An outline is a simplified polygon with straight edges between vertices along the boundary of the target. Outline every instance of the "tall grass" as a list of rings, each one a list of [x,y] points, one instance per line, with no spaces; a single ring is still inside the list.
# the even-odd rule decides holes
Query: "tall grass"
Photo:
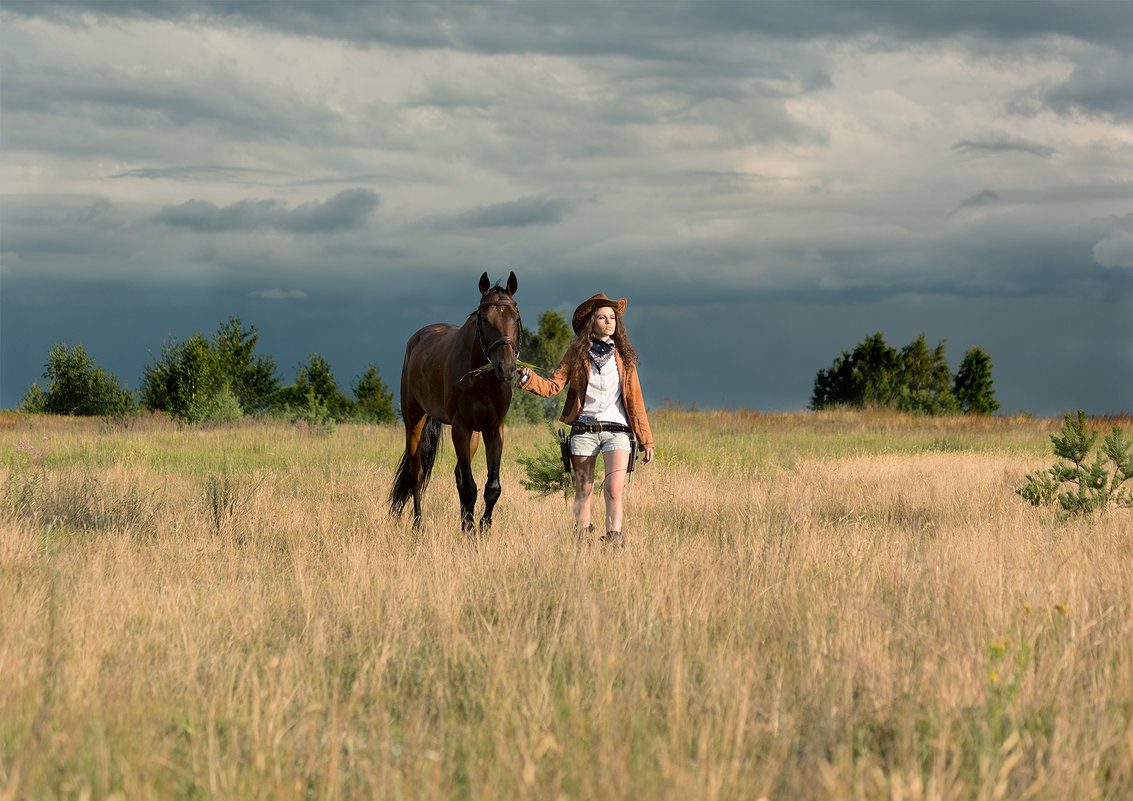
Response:
[[[152,419],[118,431],[63,418],[25,418],[0,455],[0,799],[693,798],[1121,799],[1133,793],[1133,525],[1127,510],[1065,525],[1013,495],[1025,474],[1049,462],[1048,438],[1060,421],[926,419],[879,413],[798,415],[669,410],[654,413],[659,458],[636,473],[629,491],[624,553],[575,547],[563,498],[537,498],[521,489],[514,454],[546,434],[544,427],[509,426],[503,495],[491,536],[472,542],[461,536],[449,445],[427,494],[422,532],[387,516],[384,501],[403,439],[397,428],[342,425],[329,438],[277,422],[200,430]],[[48,437],[35,459],[13,446]]]

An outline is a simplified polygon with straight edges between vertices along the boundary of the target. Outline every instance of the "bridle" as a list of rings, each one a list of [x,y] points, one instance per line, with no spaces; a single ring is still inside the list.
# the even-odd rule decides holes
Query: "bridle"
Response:
[[[486,343],[482,326],[484,308],[489,307],[507,307],[513,309],[516,314],[517,336],[522,339],[522,323],[516,302],[510,298],[498,298],[493,300],[482,300],[476,311],[478,340],[484,356],[490,359],[492,353],[499,347],[507,345],[512,345],[518,360],[520,349],[519,342],[508,336],[502,336],[490,344]]]

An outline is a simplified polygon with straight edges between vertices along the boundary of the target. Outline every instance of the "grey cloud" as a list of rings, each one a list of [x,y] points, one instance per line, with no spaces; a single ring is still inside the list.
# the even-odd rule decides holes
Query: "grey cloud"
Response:
[[[1133,53],[1105,50],[1079,60],[1068,79],[1044,92],[1043,98],[1048,105],[1061,113],[1082,112],[1088,114],[1105,116],[1124,121],[1133,120],[1133,89],[1130,84],[1133,73]]]
[[[1050,147],[1017,138],[1002,137],[979,140],[965,139],[954,143],[949,149],[972,155],[980,155],[1017,152],[1044,158],[1054,155],[1057,151]]]
[[[501,228],[515,228],[533,225],[545,225],[561,222],[566,214],[572,210],[575,204],[569,200],[548,198],[541,196],[530,196],[513,201],[477,207],[438,223],[438,227]]]
[[[1133,268],[1133,214],[1128,214],[1121,217],[1113,217],[1096,221],[1095,225],[1104,232],[1100,240],[1093,246],[1092,253],[1095,262],[1104,267],[1112,269],[1125,268]]]
[[[358,228],[379,203],[379,196],[371,190],[365,189],[345,190],[323,203],[313,202],[305,203],[290,211],[278,200],[245,200],[224,207],[202,200],[193,200],[174,206],[166,206],[153,218],[156,222],[208,233],[272,228],[298,234],[332,232]]]
[[[970,208],[995,204],[999,202],[999,195],[995,192],[991,190],[982,190],[966,199],[957,207],[957,211]]]
[[[67,152],[77,154],[112,154],[114,159],[159,161],[168,158],[168,142],[154,140],[155,131],[177,138],[195,130],[201,132],[201,139],[225,142],[292,142],[316,139],[324,143],[338,142],[343,128],[339,116],[317,99],[301,100],[297,94],[269,85],[262,85],[224,64],[202,62],[171,74],[156,72],[135,73],[114,61],[110,66],[80,67],[60,66],[45,56],[45,63],[13,57],[4,64],[4,90],[0,98],[4,114],[5,148],[21,148],[31,152]],[[55,118],[66,119],[66,126],[48,124]],[[143,172],[133,177],[153,177]],[[210,166],[198,168],[197,176]]]
[[[207,181],[224,180],[243,183],[251,179],[283,175],[278,171],[209,164],[161,167],[146,167],[127,170],[110,176],[114,179],[130,178],[152,180]]]

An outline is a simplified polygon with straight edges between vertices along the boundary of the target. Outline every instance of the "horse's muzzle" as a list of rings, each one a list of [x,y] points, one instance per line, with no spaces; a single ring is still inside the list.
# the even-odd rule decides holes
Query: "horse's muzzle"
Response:
[[[490,358],[496,378],[502,382],[509,383],[513,382],[515,378],[517,370],[517,356],[513,348],[501,348]]]
[[[498,380],[509,383],[514,380],[516,373],[516,363],[518,359],[518,348],[514,340],[510,337],[505,336],[499,338],[489,346],[486,354],[492,366]]]

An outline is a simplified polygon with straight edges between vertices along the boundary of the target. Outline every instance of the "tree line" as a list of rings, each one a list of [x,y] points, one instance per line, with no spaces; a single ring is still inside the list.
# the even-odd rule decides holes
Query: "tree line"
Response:
[[[933,414],[961,413],[988,415],[1001,408],[995,397],[991,358],[982,347],[973,347],[967,351],[957,372],[953,375],[946,359],[944,340],[930,349],[923,334],[899,350],[886,344],[880,331],[860,343],[851,351],[842,351],[829,368],[817,371],[809,408],[815,410],[837,407],[885,407],[914,413]]]
[[[232,422],[248,415],[283,417],[318,422],[349,421],[391,423],[399,419],[392,393],[373,362],[349,386],[349,395],[340,388],[329,361],[316,352],[296,369],[294,384],[282,385],[275,360],[257,353],[258,328],[232,316],[209,337],[198,332],[183,342],[170,337],[145,369],[139,389],[132,391],[113,374],[98,366],[81,344],[56,343],[49,351],[43,374],[44,384],[31,383],[20,402],[20,410],[31,413],[124,417],[146,410],[160,412],[186,423]],[[523,329],[520,347],[524,360],[545,368],[554,367],[571,340],[571,331],[562,314],[549,310],[542,314],[536,330]],[[556,402],[517,392],[513,400],[512,416],[535,422],[557,416]]]
[[[146,365],[140,387],[135,393],[97,365],[81,344],[57,343],[50,348],[43,376],[46,385],[31,384],[19,405],[23,411],[70,415],[125,416],[145,410],[162,412],[186,423],[231,422],[248,415],[303,415],[315,407],[330,419],[388,423],[397,419],[392,394],[373,363],[351,384],[351,398],[340,389],[329,363],[319,353],[312,353],[306,363],[297,368],[294,384],[283,386],[274,359],[257,354],[258,330],[233,316],[210,337],[197,333],[182,342],[173,337],[163,343],[160,354]]]
[[[296,369],[294,384],[282,385],[274,360],[257,353],[258,329],[232,316],[209,337],[197,333],[182,342],[171,337],[145,368],[140,387],[135,393],[97,365],[81,344],[57,343],[50,348],[43,376],[46,384],[32,383],[19,404],[23,412],[124,417],[145,410],[165,413],[186,423],[235,421],[247,415],[301,418],[310,422],[349,421],[391,423],[399,419],[392,394],[373,362],[351,383],[349,396],[339,387],[330,363],[317,352]],[[835,359],[832,366],[817,373],[809,406],[812,411],[840,406],[857,407],[875,406],[928,414],[991,414],[999,408],[992,382],[990,357],[980,346],[969,349],[955,375],[949,369],[943,341],[930,350],[923,334],[900,350],[887,346],[880,331]],[[549,309],[540,315],[536,329],[523,328],[520,343],[522,359],[545,370],[554,369],[573,337],[564,315]],[[510,419],[532,422],[556,420],[561,404],[560,398],[542,399],[526,392],[514,393]]]

